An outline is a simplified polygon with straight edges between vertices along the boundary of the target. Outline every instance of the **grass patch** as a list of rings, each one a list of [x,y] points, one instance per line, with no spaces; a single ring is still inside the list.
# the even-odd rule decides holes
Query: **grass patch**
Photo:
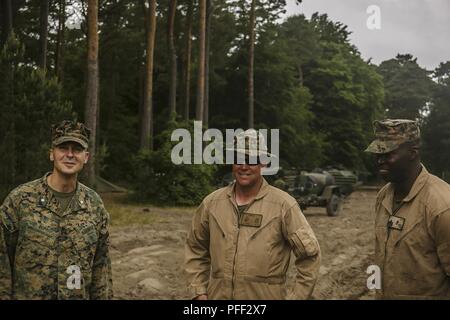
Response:
[[[169,220],[170,218],[175,219],[177,215],[183,214],[190,215],[195,211],[196,207],[159,207],[149,204],[135,204],[128,201],[121,195],[116,195],[106,194],[101,196],[105,206],[110,215],[111,219],[110,224],[115,227],[118,226],[149,225],[159,222]]]
[[[110,214],[111,220],[111,226],[122,226],[143,225],[147,225],[155,223],[161,221],[161,217],[151,214],[142,211],[142,207],[139,206],[127,205],[110,204],[105,206]]]

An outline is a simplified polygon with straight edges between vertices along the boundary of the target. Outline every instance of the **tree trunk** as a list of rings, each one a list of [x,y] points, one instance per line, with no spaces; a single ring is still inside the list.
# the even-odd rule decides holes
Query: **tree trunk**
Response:
[[[100,103],[100,95],[98,95],[97,105],[96,116],[96,125],[95,123],[96,131],[95,142],[96,160],[94,164],[95,166],[94,171],[95,175],[101,176],[100,175],[100,166],[98,154],[99,154],[100,138],[100,107],[99,109]],[[92,185],[95,185],[95,181],[94,179],[94,184]]]
[[[3,47],[5,35],[5,28],[6,30],[5,23],[5,15],[4,0],[0,0],[0,49]]]
[[[88,58],[87,87],[85,107],[85,124],[91,131],[90,144],[89,142],[90,159],[87,165],[87,183],[92,187],[94,187],[95,181],[95,165],[97,132],[97,126],[98,90],[98,10],[98,0],[88,0],[87,20],[88,32]]]
[[[16,184],[16,166],[17,168],[16,157],[17,153],[16,148],[16,138],[15,123],[15,119],[14,117],[11,123],[11,135],[12,139],[9,142],[9,143],[11,147],[10,170],[10,177],[12,184]]]
[[[206,22],[206,0],[199,0],[199,48],[198,71],[197,90],[196,113],[196,121],[203,121],[204,94],[205,90],[205,44]]]
[[[185,56],[184,61],[185,65],[184,82],[184,117],[187,121],[189,119],[190,99],[190,81],[191,65],[192,31],[193,7],[193,0],[190,0],[188,4],[188,10],[186,19],[185,30],[186,34],[185,39]]]
[[[13,26],[12,17],[12,5],[11,0],[0,0],[1,1],[1,5],[2,27],[2,38],[0,44],[2,47],[6,42],[8,38],[8,37],[12,30],[12,24]]]
[[[214,8],[213,0],[207,0],[207,8],[206,25],[205,48],[205,91],[204,106],[203,121],[205,126],[208,127],[209,119],[209,100],[210,66],[210,50],[211,28],[211,22],[213,14]]]
[[[141,150],[153,150],[153,119],[152,115],[153,111],[152,101],[153,93],[153,63],[154,49],[156,30],[156,0],[149,0],[149,9],[145,7],[146,0],[143,0],[145,20],[146,24],[146,61],[145,82],[144,97],[142,115],[140,146]]]
[[[170,0],[169,6],[168,19],[168,34],[167,32],[168,40],[168,49],[170,72],[169,95],[169,109],[171,114],[176,112],[177,74],[177,58],[175,46],[174,41],[174,26],[176,11],[177,4],[177,0]]]
[[[40,46],[40,53],[38,65],[46,73],[47,57],[47,48],[48,26],[49,4],[49,0],[41,0],[40,11],[40,40],[39,38]]]
[[[3,40],[4,34],[3,35],[4,29],[4,20],[3,16],[4,14],[4,10],[3,6],[4,6],[3,0],[0,0],[0,48],[1,48],[3,44]]]
[[[16,183],[17,160],[16,159],[17,155],[16,140],[17,135],[15,127],[16,117],[13,116],[11,120],[11,138],[9,142],[11,149],[11,159],[10,176],[12,184]],[[15,74],[17,66],[16,62],[14,62],[11,71],[11,102],[10,106],[13,111],[15,108],[15,87],[16,89],[15,82]],[[11,26],[10,32],[13,30]]]
[[[254,128],[254,56],[255,34],[255,12],[256,0],[252,0],[251,5],[250,13],[249,30],[249,37],[248,60],[248,128]]]
[[[139,102],[138,119],[142,119],[140,120],[142,123],[143,116],[144,95],[145,85],[145,74],[146,68],[145,64],[139,67],[139,76],[138,80],[139,86]],[[143,124],[141,123],[140,123],[141,126]]]
[[[65,12],[66,4],[66,0],[60,0],[59,3],[58,22],[57,41],[57,45],[55,61],[55,67],[56,71],[55,73],[59,82],[63,81],[64,56],[65,40],[65,28],[66,16]]]

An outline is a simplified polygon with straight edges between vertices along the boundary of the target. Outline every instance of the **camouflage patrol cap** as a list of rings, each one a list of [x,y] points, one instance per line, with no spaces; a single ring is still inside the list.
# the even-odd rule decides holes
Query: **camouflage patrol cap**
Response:
[[[396,149],[405,142],[414,142],[420,140],[420,130],[416,122],[412,120],[402,119],[388,119],[384,120],[377,120],[373,122],[375,136],[375,140],[369,145],[365,152],[377,153],[379,154],[388,153]]]
[[[87,149],[91,130],[86,127],[83,123],[65,120],[60,123],[52,125],[52,146],[56,146],[69,141],[75,142],[80,144],[83,148]]]

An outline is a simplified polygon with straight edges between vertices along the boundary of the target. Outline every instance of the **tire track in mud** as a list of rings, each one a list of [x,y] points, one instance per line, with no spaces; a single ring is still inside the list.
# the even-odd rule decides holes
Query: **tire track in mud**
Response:
[[[186,291],[186,280],[183,269],[184,251],[184,243],[194,210],[188,213],[179,211],[168,212],[154,209],[142,214],[154,215],[156,222],[150,225],[111,228],[111,252],[115,297],[117,299],[187,299],[191,298]],[[366,288],[366,268],[372,264],[374,247],[374,214],[373,210],[376,194],[376,190],[358,190],[344,200],[342,214],[337,217],[328,217],[324,208],[308,208],[304,213],[318,239],[322,252],[322,264],[318,281],[312,299],[373,299],[373,294]],[[292,261],[288,273],[288,283],[292,284],[295,277],[295,267]]]

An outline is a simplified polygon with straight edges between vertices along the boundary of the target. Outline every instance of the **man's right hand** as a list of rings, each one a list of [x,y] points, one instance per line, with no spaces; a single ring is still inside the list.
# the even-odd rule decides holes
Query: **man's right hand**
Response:
[[[201,294],[203,295],[200,295],[194,298],[193,300],[208,300],[208,296],[205,294]]]

